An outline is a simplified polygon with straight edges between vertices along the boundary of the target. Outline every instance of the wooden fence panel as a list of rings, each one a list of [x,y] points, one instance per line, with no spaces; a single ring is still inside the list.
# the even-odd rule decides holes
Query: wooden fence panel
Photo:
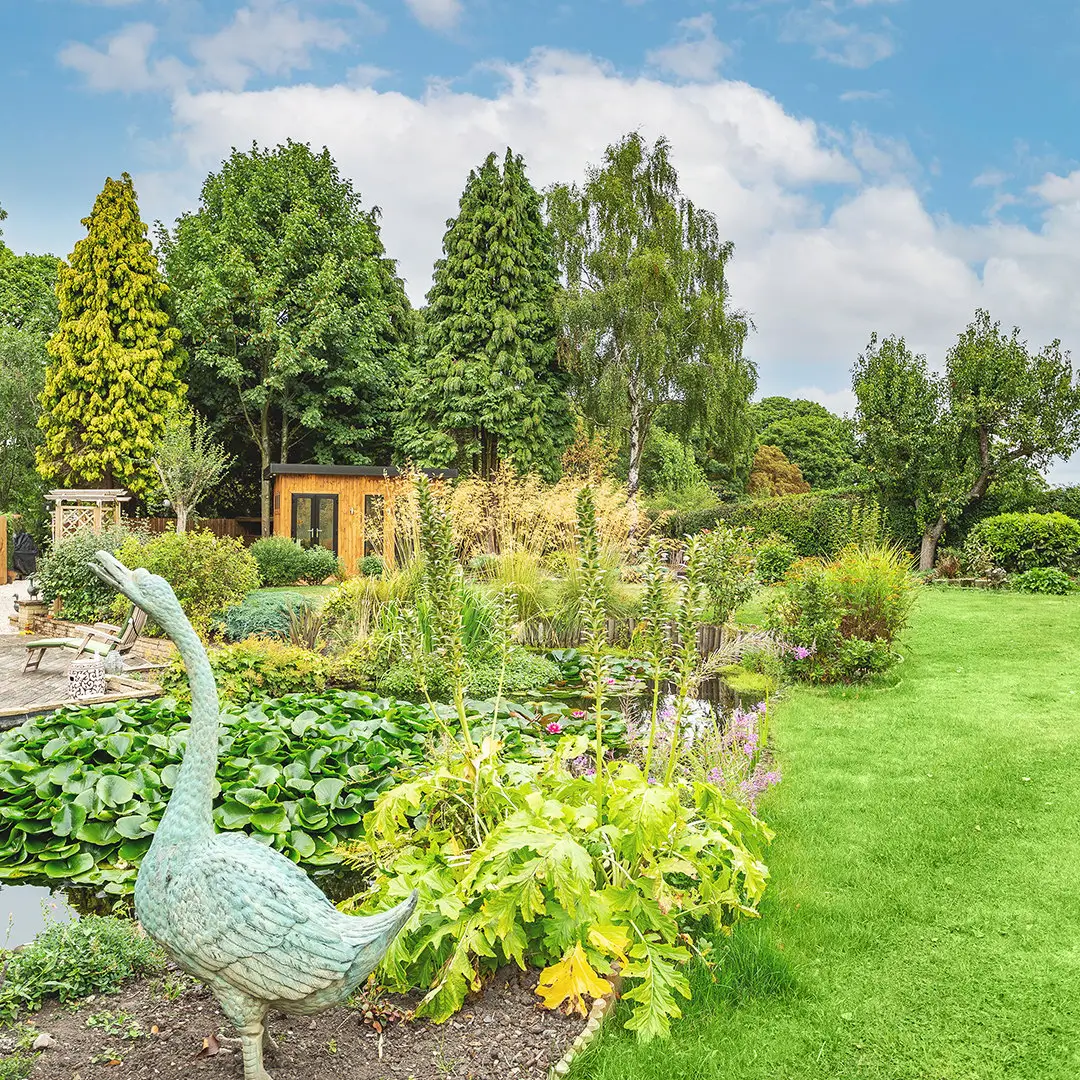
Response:
[[[560,629],[547,622],[541,621],[527,624],[523,629],[521,635],[522,644],[533,648],[555,649],[578,648],[582,645],[582,632],[580,628]],[[723,648],[728,640],[728,631],[722,625],[702,624],[698,631],[698,651],[703,656],[707,656]],[[624,648],[630,647],[638,621],[632,618],[620,619],[608,618],[606,628],[608,645]],[[669,634],[675,635],[673,628]]]
[[[192,530],[205,529],[219,537],[234,537],[242,539],[245,544],[252,544],[259,534],[257,528],[251,531],[245,529],[244,525],[257,519],[213,518],[195,519],[190,526]],[[174,531],[176,526],[175,518],[161,516],[144,518],[128,519],[131,525],[144,527],[154,534],[159,534]]]

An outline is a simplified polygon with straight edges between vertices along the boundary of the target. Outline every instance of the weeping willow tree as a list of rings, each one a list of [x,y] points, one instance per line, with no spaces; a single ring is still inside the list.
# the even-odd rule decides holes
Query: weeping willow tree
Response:
[[[667,140],[661,137],[651,146],[633,132],[606,150],[603,166],[589,168],[584,185],[556,185],[547,191],[547,210],[567,288],[559,303],[567,361],[580,375],[582,412],[596,424],[625,433],[629,459],[628,486],[631,495],[638,490],[646,438],[658,412],[666,407],[684,439],[695,435],[707,443],[714,457],[747,445],[749,434],[749,400],[756,386],[756,367],[743,354],[750,323],[746,315],[731,308],[725,272],[734,245],[720,239],[715,218],[682,195]]]

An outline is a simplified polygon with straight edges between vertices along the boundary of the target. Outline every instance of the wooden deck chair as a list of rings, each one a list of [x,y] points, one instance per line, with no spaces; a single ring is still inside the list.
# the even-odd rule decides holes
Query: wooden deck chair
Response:
[[[73,659],[88,653],[103,657],[115,650],[122,657],[130,653],[147,621],[147,615],[142,609],[135,607],[123,628],[105,623],[97,623],[92,626],[77,626],[80,637],[37,639],[26,644],[27,654],[23,669],[24,673],[37,670],[41,660],[47,650],[56,648],[70,650],[74,653]]]

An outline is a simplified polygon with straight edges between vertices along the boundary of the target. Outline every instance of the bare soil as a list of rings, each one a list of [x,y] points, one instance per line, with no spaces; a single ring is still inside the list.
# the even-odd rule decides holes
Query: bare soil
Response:
[[[498,973],[454,1018],[438,1026],[423,1020],[397,1019],[397,1012],[414,1004],[402,998],[378,998],[370,1019],[365,1019],[365,1006],[336,1008],[314,1019],[272,1014],[267,1025],[279,1048],[267,1056],[266,1066],[274,1080],[543,1080],[583,1027],[582,1019],[544,1010],[534,992],[539,973],[508,968]],[[49,1034],[56,1042],[39,1055],[30,1080],[241,1080],[241,1052],[224,1042],[234,1034],[209,991],[176,972],[162,978],[137,980],[116,995],[88,998],[74,1007],[51,1004],[31,1019],[37,1031]]]

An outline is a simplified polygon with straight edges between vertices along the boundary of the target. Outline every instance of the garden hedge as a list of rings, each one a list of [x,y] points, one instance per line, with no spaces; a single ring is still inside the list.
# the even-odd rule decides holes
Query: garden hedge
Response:
[[[968,537],[967,545],[981,547],[989,552],[996,564],[1010,571],[1024,571],[1037,568],[1051,568],[1069,571],[1080,567],[1080,522],[1062,513],[1055,512],[1047,514],[1029,513],[1008,513],[985,519],[972,529]]]

